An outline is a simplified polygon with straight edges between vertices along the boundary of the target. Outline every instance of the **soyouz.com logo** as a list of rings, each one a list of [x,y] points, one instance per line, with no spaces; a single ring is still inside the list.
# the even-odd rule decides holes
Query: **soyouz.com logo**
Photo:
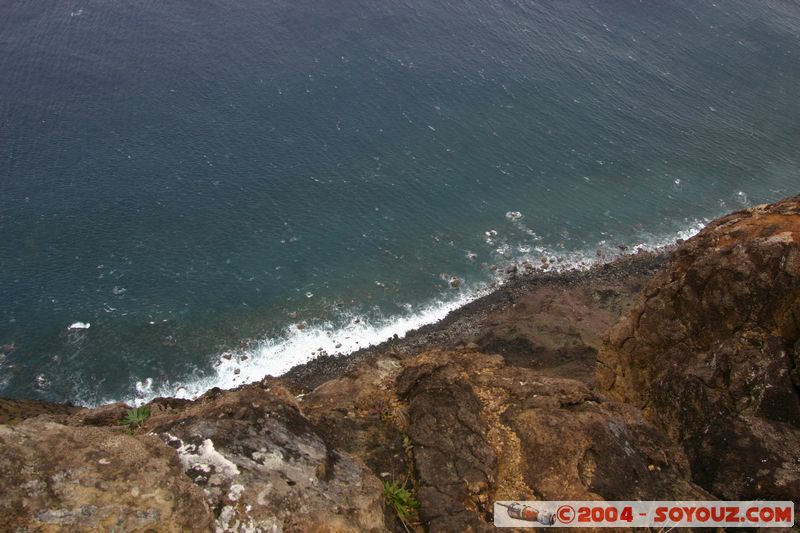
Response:
[[[792,527],[794,523],[794,503],[790,501],[497,501],[494,505],[494,524],[498,527],[662,527],[668,528],[683,527]]]

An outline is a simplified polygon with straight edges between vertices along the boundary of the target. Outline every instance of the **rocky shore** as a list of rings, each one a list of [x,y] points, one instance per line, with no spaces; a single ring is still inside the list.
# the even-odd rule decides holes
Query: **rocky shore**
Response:
[[[517,276],[495,292],[456,311],[440,322],[347,357],[320,357],[283,375],[227,391],[212,390],[195,401],[157,398],[134,424],[120,425],[129,408],[118,403],[91,410],[31,401],[0,400],[0,531],[491,531],[494,500],[770,499],[800,501],[800,196],[741,211],[714,221],[698,235],[665,254],[637,254],[587,271]],[[404,485],[418,503],[399,513],[385,493]]]

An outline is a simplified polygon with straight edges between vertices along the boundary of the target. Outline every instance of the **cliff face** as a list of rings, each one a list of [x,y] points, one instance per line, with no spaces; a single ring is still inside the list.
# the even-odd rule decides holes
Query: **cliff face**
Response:
[[[586,273],[520,278],[491,296],[451,315],[442,323],[345,361],[322,360],[281,379],[268,378],[232,391],[213,390],[194,402],[160,399],[150,405],[152,416],[131,432],[117,424],[127,411],[121,404],[86,411],[32,404],[1,403],[10,424],[0,425],[0,530],[32,531],[387,531],[491,531],[492,503],[498,499],[650,499],[767,498],[800,500],[800,402],[797,391],[798,330],[800,311],[800,201],[799,197],[724,217],[676,249],[665,268],[654,258],[630,259]],[[403,523],[384,501],[384,482],[408,486],[421,504]]]
[[[690,458],[694,480],[718,496],[728,499],[800,499],[800,406],[798,366],[800,352],[800,198],[794,197],[773,205],[754,208],[718,219],[674,252],[666,269],[649,282],[630,311],[615,325],[599,355],[598,386],[620,400],[641,407],[649,419],[684,447]]]

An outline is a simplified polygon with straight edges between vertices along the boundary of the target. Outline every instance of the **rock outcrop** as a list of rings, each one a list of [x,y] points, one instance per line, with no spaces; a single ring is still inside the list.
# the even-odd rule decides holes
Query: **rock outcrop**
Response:
[[[0,398],[0,424],[12,425],[21,422],[25,419],[47,414],[55,415],[76,413],[82,410],[82,408],[66,404],[57,404],[34,400],[12,400]]]
[[[322,356],[292,369],[281,378],[297,392],[305,392],[355,369],[359,362],[391,352],[406,356],[413,356],[434,349],[447,350],[474,343],[482,352],[499,354],[512,365],[532,368],[553,377],[575,377],[590,384],[594,382],[596,355],[605,333],[631,304],[640,290],[665,264],[667,254],[640,252],[585,271],[552,272],[512,277],[497,290],[450,313],[441,321],[410,332],[403,339],[392,339],[346,357]]]
[[[209,531],[213,523],[213,514],[204,500],[202,490],[184,476],[176,454],[155,437],[127,435],[124,430],[113,432],[94,427],[72,427],[37,417],[14,426],[0,425],[0,511],[0,531],[72,531],[77,532],[110,531]]]
[[[186,407],[157,413],[145,427],[175,450],[185,473],[203,492],[216,518],[216,526],[219,531],[303,531],[355,532],[384,531],[382,487],[378,480],[361,461],[328,445],[307,418],[302,415],[294,399],[277,381],[268,378],[260,383],[225,393],[214,391]]]
[[[611,331],[599,357],[598,386],[620,400],[641,408],[650,420],[683,446],[689,457],[695,482],[724,499],[790,499],[800,502],[800,404],[798,370],[800,352],[800,196],[771,205],[752,208],[718,219],[673,252],[666,269],[651,280],[633,307]]]
[[[403,449],[395,444],[394,454],[385,455],[378,469],[414,483],[421,505],[419,512],[421,524],[426,531],[491,531],[492,502],[499,499],[706,499],[711,496],[690,481],[690,471],[684,451],[645,419],[635,407],[609,401],[594,393],[582,381],[544,376],[531,369],[509,365],[500,355],[487,355],[468,348],[449,351],[430,351],[408,359],[387,355],[362,364],[351,374],[329,382],[303,398],[301,405],[313,420],[324,421],[327,432],[349,436],[351,448],[376,458],[370,447],[393,442],[387,435],[407,436],[408,459],[403,461]],[[412,475],[406,476],[401,467],[407,466]]]
[[[121,403],[88,410],[29,401],[0,400],[0,531],[326,531],[492,531],[494,500],[635,500],[800,499],[800,197],[723,217],[675,250],[666,266],[658,256],[632,257],[585,272],[516,278],[491,295],[453,313],[440,323],[347,359],[323,358],[280,379],[270,378],[229,391],[213,390],[194,401],[160,398],[150,403],[151,417],[129,430],[118,423],[128,412]],[[420,502],[401,519],[385,501],[385,485],[405,486]]]
[[[382,485],[360,460],[329,446],[299,409],[293,397],[277,381],[270,379],[229,392],[211,391],[194,402],[164,399],[151,403],[152,416],[131,435],[117,423],[126,410],[117,404],[64,416],[38,417],[13,426],[0,426],[0,489],[5,497],[0,502],[0,531],[310,531],[339,532],[384,531]]]

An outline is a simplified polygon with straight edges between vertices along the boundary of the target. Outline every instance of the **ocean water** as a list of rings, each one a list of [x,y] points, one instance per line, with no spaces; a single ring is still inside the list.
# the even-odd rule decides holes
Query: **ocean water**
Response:
[[[581,267],[639,247],[654,247],[691,234],[710,219],[728,211],[797,193],[800,185],[800,5],[795,1],[451,0],[337,1],[292,0],[104,1],[32,2],[5,0],[0,11],[0,395],[95,404],[113,400],[140,401],[161,393],[190,397],[214,386],[231,386],[283,371],[320,353],[345,353],[433,320],[487,290],[510,264],[550,268]]]

